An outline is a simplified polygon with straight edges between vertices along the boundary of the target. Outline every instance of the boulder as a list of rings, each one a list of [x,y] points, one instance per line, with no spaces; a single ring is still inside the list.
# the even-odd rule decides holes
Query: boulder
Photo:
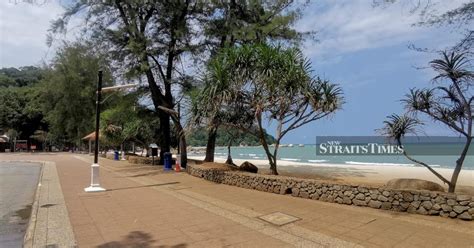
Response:
[[[377,201],[371,200],[368,205],[370,207],[375,208],[377,209],[381,207],[382,203],[379,201]]]
[[[244,171],[253,173],[257,173],[258,172],[258,168],[254,165],[251,163],[247,161],[246,161],[240,165],[239,169],[240,171]]]
[[[471,196],[467,195],[457,195],[456,200],[459,201],[469,201],[471,200]]]
[[[465,206],[454,206],[453,209],[453,211],[459,214],[460,214],[469,209],[469,207]]]
[[[422,190],[437,191],[444,192],[444,188],[440,185],[436,183],[430,181],[418,179],[400,178],[398,179],[393,179],[387,182],[386,187],[394,189],[401,189]]]
[[[465,212],[464,213],[457,216],[457,218],[464,220],[472,220],[473,218],[469,213]]]

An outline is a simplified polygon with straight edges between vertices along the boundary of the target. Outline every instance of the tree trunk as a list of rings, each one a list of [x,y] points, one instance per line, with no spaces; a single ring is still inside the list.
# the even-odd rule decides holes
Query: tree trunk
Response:
[[[454,170],[451,178],[451,182],[449,186],[448,192],[453,193],[455,192],[455,190],[459,174],[460,174],[462,167],[464,161],[472,141],[472,137],[467,137],[467,140],[464,148],[460,156],[456,162],[456,166]]]
[[[161,110],[159,110],[160,125],[161,137],[159,141],[160,145],[160,155],[159,164],[162,165],[164,164],[164,153],[170,151],[170,143],[171,139],[170,134],[170,115],[165,112]]]
[[[207,162],[214,162],[214,155],[216,143],[217,133],[217,127],[213,127],[215,126],[211,127],[208,133],[208,138],[206,148],[206,155],[204,161]]]
[[[231,151],[232,139],[231,139],[228,144],[227,151],[228,149],[228,154],[227,159],[225,163],[227,164],[234,165],[231,155]]]
[[[272,175],[278,175],[277,167],[277,163],[276,156],[272,155],[269,149],[268,145],[266,141],[262,141],[264,142],[261,142],[265,152],[269,161],[270,167],[270,171]],[[274,148],[277,149],[277,146]],[[264,137],[263,134],[262,137]],[[276,155],[276,152],[275,153]]]
[[[276,175],[278,175],[276,162],[277,164],[276,158],[277,157],[273,156],[269,149],[268,144],[265,138],[265,134],[264,129],[262,125],[262,120],[261,113],[256,114],[256,121],[258,126],[259,134],[259,138],[262,145],[269,161],[271,174]],[[274,148],[277,149],[278,145]]]
[[[185,135],[183,134],[184,135],[180,135],[180,144],[179,142],[180,150],[180,156],[181,154],[180,161],[180,165],[182,168],[186,168],[187,166],[187,147]]]
[[[272,161],[274,162],[270,162],[270,171],[272,175],[278,175],[277,167],[276,162],[276,160]]]
[[[453,187],[452,186],[451,182],[437,172],[427,164],[421,161],[415,159],[408,155],[407,153],[402,147],[402,144],[400,139],[397,139],[397,143],[399,147],[401,147],[403,151],[403,155],[408,159],[411,161],[421,165],[425,167],[432,173],[437,177],[443,182],[447,184],[448,184],[449,188]]]

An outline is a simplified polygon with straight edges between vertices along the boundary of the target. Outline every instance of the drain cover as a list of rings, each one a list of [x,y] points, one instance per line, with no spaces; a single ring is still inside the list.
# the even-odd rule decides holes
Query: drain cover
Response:
[[[288,224],[298,220],[300,220],[300,218],[286,214],[280,212],[276,212],[267,215],[261,216],[259,218],[272,224],[280,226]]]

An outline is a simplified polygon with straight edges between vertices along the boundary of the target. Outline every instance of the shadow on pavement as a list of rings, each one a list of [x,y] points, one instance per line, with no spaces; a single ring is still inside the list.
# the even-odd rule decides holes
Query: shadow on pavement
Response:
[[[132,231],[120,241],[113,241],[105,243],[96,247],[101,248],[156,248],[184,248],[188,245],[184,243],[171,246],[158,245],[154,245],[157,241],[153,239],[151,235],[147,233],[140,231]]]
[[[166,183],[156,184],[149,185],[135,186],[131,187],[127,187],[111,189],[107,189],[106,191],[110,191],[125,190],[130,189],[143,188],[148,187],[163,186],[168,185],[179,184],[179,182],[170,182]]]

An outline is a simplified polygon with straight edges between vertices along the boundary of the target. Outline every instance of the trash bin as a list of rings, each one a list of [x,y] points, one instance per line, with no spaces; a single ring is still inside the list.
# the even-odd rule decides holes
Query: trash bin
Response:
[[[119,160],[119,152],[115,150],[114,153],[114,160]]]
[[[172,153],[168,152],[165,152],[164,155],[164,169],[167,170],[171,170],[172,168]]]

